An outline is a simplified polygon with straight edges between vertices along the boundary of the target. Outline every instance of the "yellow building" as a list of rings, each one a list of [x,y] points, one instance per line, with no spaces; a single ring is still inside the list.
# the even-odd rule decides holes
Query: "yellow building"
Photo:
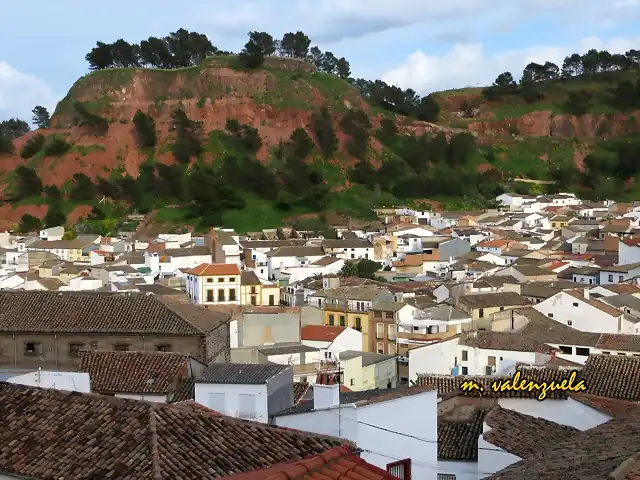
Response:
[[[274,284],[262,284],[254,271],[243,271],[241,277],[241,305],[268,306],[278,306],[280,303],[280,288]]]
[[[182,270],[186,275],[186,289],[191,303],[209,305],[240,305],[241,272],[237,264],[208,264],[204,263],[193,268]]]
[[[25,248],[28,251],[43,251],[51,253],[63,260],[70,262],[80,261],[88,259],[88,256],[83,254],[83,250],[92,243],[74,239],[76,240],[58,240],[50,241],[42,240],[34,242]]]
[[[554,229],[558,229],[562,228],[567,227],[569,223],[572,219],[571,217],[564,215],[555,215],[550,219],[551,227]]]
[[[471,317],[473,329],[482,328],[490,329],[492,318],[494,314],[508,310],[519,308],[530,304],[529,300],[515,292],[505,291],[499,292],[480,294],[464,295],[457,298],[457,308],[467,313]]]
[[[365,285],[366,286],[330,288],[318,291],[313,296],[320,298],[323,309],[324,324],[329,325],[350,327],[362,333],[362,351],[369,352],[369,310],[374,301],[393,301],[393,296],[388,289],[379,286]]]
[[[380,354],[367,352],[349,351],[340,352],[339,358],[341,367],[343,371],[343,382],[346,387],[353,391],[361,391],[375,389],[395,388],[397,383],[397,363],[395,355]]]

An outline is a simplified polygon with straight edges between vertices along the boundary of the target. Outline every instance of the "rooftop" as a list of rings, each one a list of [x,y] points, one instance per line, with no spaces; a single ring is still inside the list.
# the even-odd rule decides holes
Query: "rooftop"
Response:
[[[94,395],[0,383],[0,402],[3,412],[3,427],[0,431],[0,472],[10,475],[36,479],[67,478],[104,479],[177,479],[194,480],[213,479],[250,471],[319,454],[345,443],[338,439],[231,418],[190,403],[170,405]],[[33,452],[47,452],[34,457]]]
[[[473,309],[506,306],[520,306],[527,305],[531,302],[524,297],[514,292],[506,291],[508,292],[499,292],[476,294],[460,296],[457,300],[462,304]]]
[[[188,376],[190,359],[189,355],[173,352],[91,351],[81,351],[79,371],[86,372],[90,375],[92,391],[105,394],[122,393],[168,395],[174,391],[180,380]]]
[[[373,365],[391,359],[395,358],[395,355],[380,354],[376,353],[369,352],[365,352],[350,350],[346,350],[341,352],[339,356],[340,360],[344,361],[360,357],[362,360],[362,366],[365,367]]]
[[[195,267],[182,270],[185,273],[198,276],[208,276],[231,275],[241,275],[239,267],[235,264],[218,264],[204,263]]]
[[[203,371],[201,375],[195,381],[199,383],[228,384],[262,384],[286,370],[292,368],[288,365],[282,365],[270,363],[266,364],[217,363],[213,363]]]
[[[306,325],[301,330],[301,340],[315,341],[332,342],[347,328],[346,327],[321,325]]]

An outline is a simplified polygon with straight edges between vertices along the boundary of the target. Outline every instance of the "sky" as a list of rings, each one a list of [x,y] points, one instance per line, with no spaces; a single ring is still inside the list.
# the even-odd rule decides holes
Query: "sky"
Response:
[[[285,32],[303,30],[321,49],[349,59],[353,77],[380,79],[403,88],[412,88],[423,95],[433,91],[491,84],[500,73],[510,70],[517,79],[527,63],[551,61],[561,65],[564,57],[574,52],[583,53],[591,48],[606,49],[613,53],[623,53],[631,48],[640,49],[640,0],[443,0],[237,0],[233,2],[217,0],[112,0],[105,2],[89,2],[77,0],[32,0],[28,2],[5,2],[0,19],[0,120],[17,117],[29,120],[33,106],[42,104],[52,112],[77,79],[89,71],[84,56],[98,41],[111,42],[121,38],[133,43],[152,36],[163,36],[182,27],[206,34],[217,48],[238,52],[247,40],[247,31],[266,31],[279,39]]]

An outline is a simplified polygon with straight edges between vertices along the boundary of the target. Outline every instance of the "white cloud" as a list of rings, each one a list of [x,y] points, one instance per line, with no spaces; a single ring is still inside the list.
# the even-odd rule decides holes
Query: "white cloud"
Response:
[[[61,96],[54,93],[51,87],[43,80],[38,77],[20,72],[4,61],[0,61],[0,120],[17,117],[30,122],[32,117],[31,110],[37,105],[45,106],[51,114],[55,108],[57,101]]]
[[[443,55],[428,55],[419,50],[410,55],[403,63],[383,74],[382,81],[404,88],[411,88],[423,94],[433,91],[472,86],[489,86],[501,72],[509,71],[518,79],[524,67],[530,62],[543,63],[548,60],[561,66],[565,57],[572,53],[583,53],[592,48],[600,50],[605,49],[613,53],[623,53],[632,48],[637,48],[640,43],[640,38],[614,38],[604,41],[595,36],[582,39],[577,45],[531,47],[526,49],[505,51],[493,54],[486,54],[481,43],[457,45]]]

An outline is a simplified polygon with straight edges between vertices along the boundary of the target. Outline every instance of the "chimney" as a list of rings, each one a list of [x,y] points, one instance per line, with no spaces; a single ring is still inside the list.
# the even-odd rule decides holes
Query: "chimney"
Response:
[[[588,288],[585,288],[584,291],[584,298],[588,300],[590,299],[590,293]]]
[[[322,409],[326,409],[338,406],[340,401],[339,392],[340,385],[336,383],[332,385],[322,385],[316,383],[313,387],[314,410]]]

